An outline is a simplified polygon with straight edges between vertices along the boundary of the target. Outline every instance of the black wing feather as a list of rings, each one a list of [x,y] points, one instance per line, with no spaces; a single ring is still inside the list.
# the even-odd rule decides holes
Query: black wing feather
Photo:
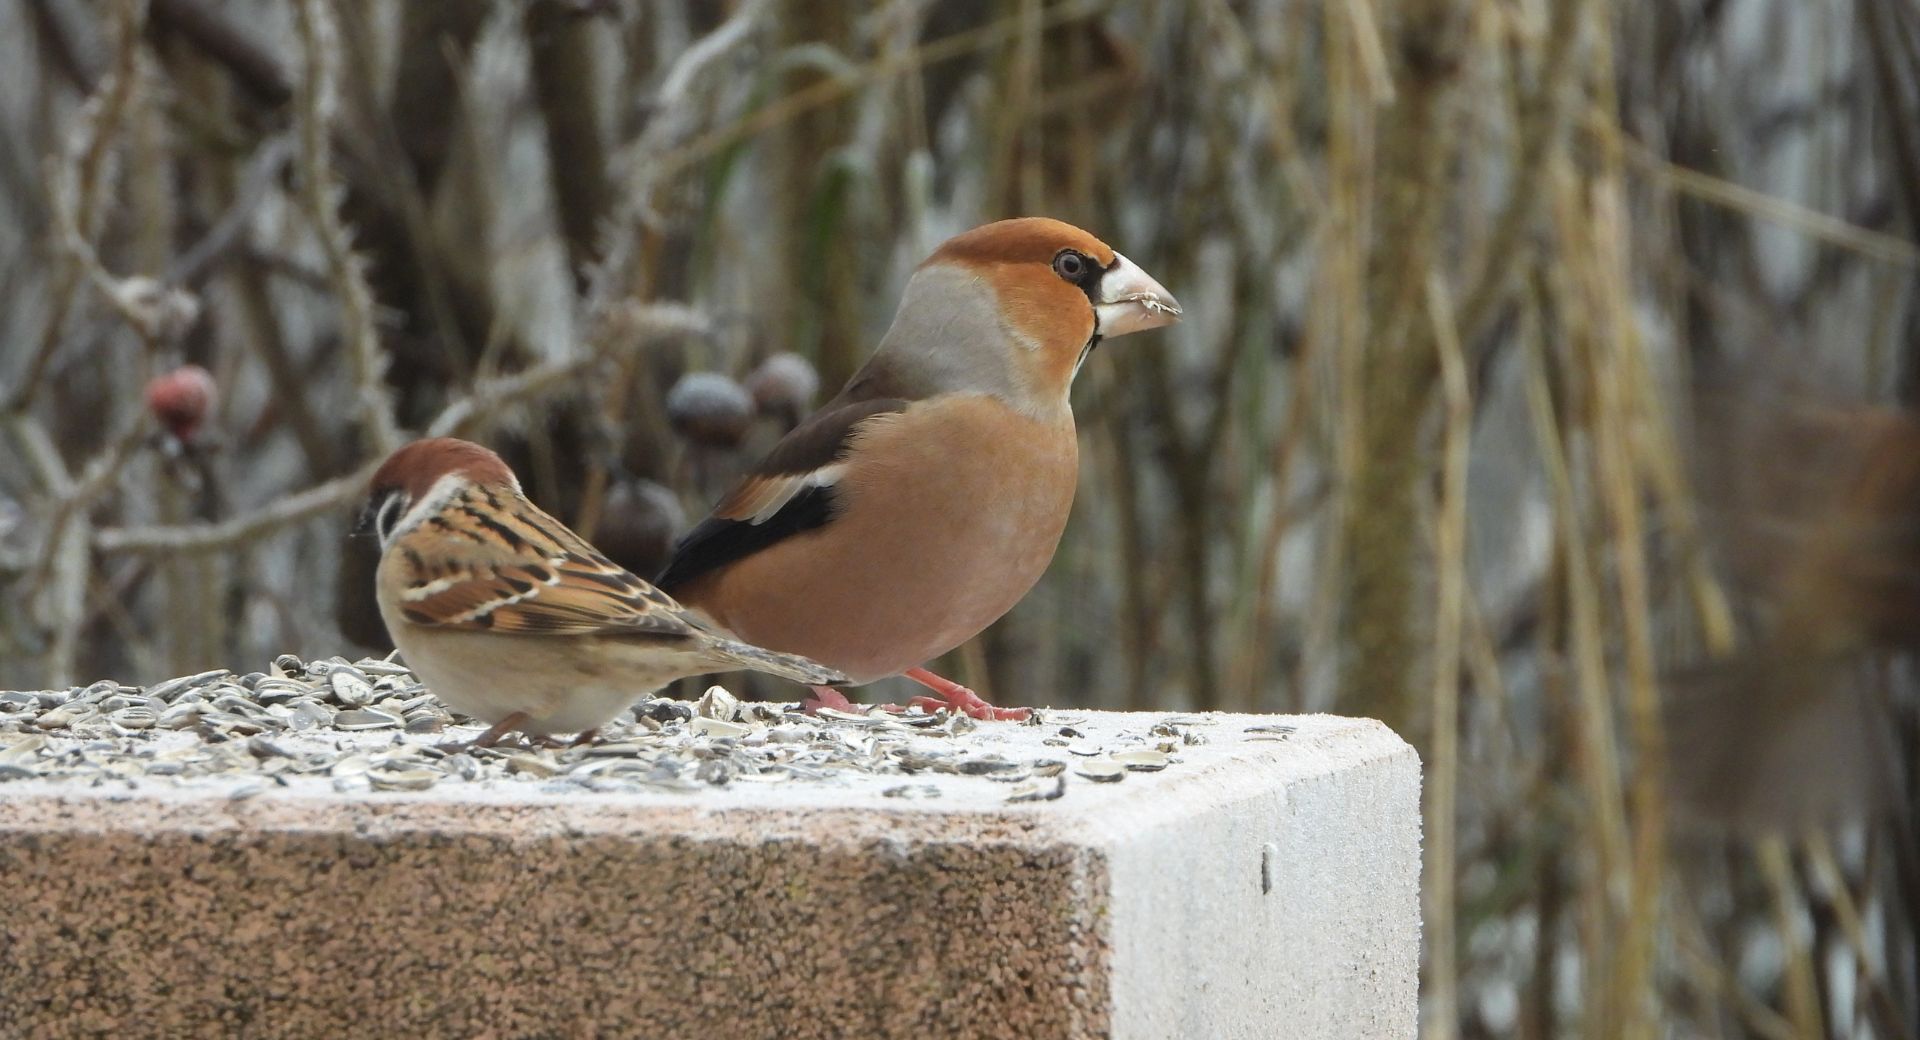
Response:
[[[826,526],[834,517],[835,492],[831,486],[816,486],[800,491],[761,523],[710,515],[679,540],[667,565],[653,583],[670,595],[693,581],[753,555],[798,534]],[[828,406],[784,437],[755,469],[752,476],[808,473],[840,460],[860,424],[877,415],[904,411],[910,402],[895,398],[877,398]]]

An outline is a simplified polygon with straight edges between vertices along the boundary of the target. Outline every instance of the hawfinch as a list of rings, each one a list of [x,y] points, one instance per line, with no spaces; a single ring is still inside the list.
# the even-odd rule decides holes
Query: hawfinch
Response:
[[[656,584],[751,642],[814,658],[847,674],[856,685],[902,674],[940,695],[912,701],[988,719],[1024,718],[1026,709],[998,709],[922,666],[976,635],[1011,609],[1035,584],[1050,562],[1069,516],[1077,477],[1077,444],[1068,390],[1084,360],[1103,339],[1171,324],[1182,313],[1172,295],[1132,262],[1083,230],[1052,219],[1023,218],[987,224],[945,242],[912,275],[893,323],[874,355],[839,393],[789,434],[681,542]],[[819,689],[809,707],[847,705],[836,691]]]
[[[376,534],[382,551],[375,583],[380,614],[407,664],[435,695],[455,709],[494,724],[472,746],[487,746],[512,730],[536,736],[579,731],[581,739],[650,692],[679,677],[750,668],[811,685],[846,681],[845,677],[810,661],[740,643],[631,573],[619,567],[525,497],[512,471],[491,450],[463,440],[439,438],[414,442],[396,451],[374,475],[356,530]]]

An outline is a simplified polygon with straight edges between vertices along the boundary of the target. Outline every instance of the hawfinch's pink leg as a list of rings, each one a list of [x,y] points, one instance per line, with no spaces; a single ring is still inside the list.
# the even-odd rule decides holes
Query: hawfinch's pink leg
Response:
[[[811,686],[812,695],[801,702],[801,709],[808,714],[815,714],[819,709],[824,708],[856,714],[864,714],[864,707],[852,703],[837,688],[825,686]]]
[[[987,703],[971,690],[944,678],[924,668],[913,668],[901,674],[935,692],[938,698],[922,696],[909,699],[908,707],[917,705],[930,712],[942,707],[985,721],[1023,721],[1032,713],[1029,708],[1000,708]]]

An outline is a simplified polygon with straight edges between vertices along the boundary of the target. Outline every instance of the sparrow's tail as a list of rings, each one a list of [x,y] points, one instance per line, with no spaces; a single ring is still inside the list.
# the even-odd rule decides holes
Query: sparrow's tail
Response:
[[[718,657],[738,667],[770,674],[809,686],[830,686],[851,684],[850,677],[805,657],[765,649],[742,642],[728,639],[716,639],[711,645],[712,652]]]

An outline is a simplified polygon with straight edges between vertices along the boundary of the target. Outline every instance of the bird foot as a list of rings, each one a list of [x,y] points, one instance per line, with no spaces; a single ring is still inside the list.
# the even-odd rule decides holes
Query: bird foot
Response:
[[[812,695],[801,702],[801,710],[809,715],[815,715],[822,708],[856,714],[865,714],[866,706],[853,704],[837,688],[822,686],[810,687]]]
[[[436,745],[436,749],[448,755],[458,754],[478,749],[493,747],[504,736],[530,720],[529,716],[522,712],[516,712],[507,716],[470,741],[456,741]]]
[[[903,674],[935,691],[938,696],[919,696],[910,698],[906,704],[880,704],[878,710],[894,713],[905,713],[917,707],[930,715],[942,709],[983,721],[1025,721],[1031,714],[1031,708],[1000,708],[989,703],[968,688],[940,677],[923,669],[913,669]],[[870,710],[868,706],[851,702],[837,689],[830,687],[811,687],[812,695],[801,702],[801,709],[808,714],[816,714],[822,708],[854,714],[864,714]]]
[[[497,746],[508,734],[517,734],[519,746],[527,749],[540,748],[555,750],[571,749],[592,743],[598,737],[598,728],[582,731],[570,740],[563,740],[549,735],[528,733],[518,728],[531,720],[525,713],[514,713],[471,740],[437,744],[434,748],[447,756]]]
[[[959,687],[959,695],[949,697],[917,696],[909,699],[905,706],[891,704],[881,705],[882,710],[901,712],[917,707],[929,714],[944,709],[957,714],[964,714],[979,721],[1024,721],[1031,715],[1031,709],[1023,707],[1003,708],[992,705],[965,687]]]
[[[922,668],[915,668],[902,673],[908,678],[934,691],[937,697],[921,696],[910,698],[908,707],[918,706],[929,713],[942,708],[983,721],[1025,721],[1031,714],[1031,708],[999,708],[987,702],[970,689]]]

